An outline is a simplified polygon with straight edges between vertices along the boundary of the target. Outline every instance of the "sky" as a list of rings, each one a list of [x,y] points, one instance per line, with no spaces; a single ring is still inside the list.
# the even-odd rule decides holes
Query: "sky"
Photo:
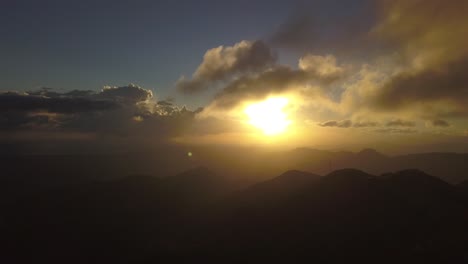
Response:
[[[468,79],[465,74],[468,67],[468,24],[465,18],[468,6],[464,1],[415,0],[339,1],[103,1],[7,1],[0,4],[0,130],[0,143],[16,153],[28,152],[33,144],[41,151],[48,151],[43,146],[58,145],[67,153],[89,144],[89,151],[155,147],[162,145],[255,145],[290,148],[306,146],[330,149],[355,149],[370,147],[390,152],[445,151],[465,152],[468,146]],[[282,111],[284,128],[277,134],[266,133],[244,110],[270,98],[279,98],[288,102],[270,113]],[[266,114],[274,124],[276,116]]]
[[[299,1],[115,1],[47,1],[2,1],[0,30],[4,39],[1,44],[2,70],[4,74],[0,84],[4,89],[21,90],[29,90],[44,87],[67,90],[80,89],[100,90],[104,85],[124,85],[130,83],[136,83],[162,96],[178,96],[172,89],[181,74],[190,74],[200,62],[205,51],[209,48],[225,45],[232,45],[242,40],[254,40],[266,38],[303,4]],[[341,12],[335,16],[345,15],[351,5],[335,1],[320,1],[320,7],[329,10],[337,8]],[[330,13],[313,12],[321,15]],[[191,104],[191,99],[183,103]]]

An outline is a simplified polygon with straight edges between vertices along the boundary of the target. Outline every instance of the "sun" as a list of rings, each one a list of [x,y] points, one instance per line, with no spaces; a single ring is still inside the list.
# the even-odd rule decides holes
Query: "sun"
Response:
[[[260,102],[248,105],[243,112],[250,118],[248,123],[261,130],[262,130],[265,135],[276,135],[285,132],[291,121],[287,119],[287,114],[283,112],[283,108],[288,105],[288,99],[281,97],[273,97]]]

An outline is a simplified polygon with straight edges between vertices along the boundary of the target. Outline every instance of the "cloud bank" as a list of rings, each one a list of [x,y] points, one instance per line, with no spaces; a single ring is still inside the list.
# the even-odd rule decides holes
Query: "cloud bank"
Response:
[[[188,110],[184,107],[181,108],[168,101],[158,101],[154,100],[152,91],[133,84],[125,86],[106,86],[100,92],[74,90],[69,92],[60,93],[47,88],[23,93],[13,92],[6,92],[0,93],[0,130],[5,131],[16,131],[92,133],[99,135],[127,136],[136,137],[150,136],[155,141],[165,141],[181,132],[183,127],[190,124],[196,113]]]
[[[261,41],[242,41],[232,46],[221,46],[208,50],[205,54],[202,62],[193,74],[192,79],[188,80],[183,76],[177,83],[177,88],[184,93],[196,93],[207,89],[219,81],[224,81],[238,74],[248,74],[252,72],[256,72],[269,67],[270,65],[274,64],[276,57],[265,43]]]

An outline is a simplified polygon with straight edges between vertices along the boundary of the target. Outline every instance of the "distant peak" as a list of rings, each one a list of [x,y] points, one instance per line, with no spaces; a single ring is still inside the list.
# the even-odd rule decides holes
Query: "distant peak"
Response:
[[[365,148],[361,150],[360,153],[378,153],[377,150],[370,148]]]
[[[176,178],[208,178],[206,177],[210,178],[214,176],[216,174],[204,166],[200,166],[185,171],[176,175],[170,177],[168,177],[173,179]]]
[[[197,173],[213,174],[213,172],[206,167],[204,166],[199,166],[194,168],[193,168],[186,171],[185,173],[195,173],[199,174]]]
[[[468,180],[467,180],[460,182],[457,186],[466,190],[468,190]]]
[[[413,190],[420,189],[428,189],[426,188],[438,189],[443,188],[448,189],[452,187],[450,184],[439,178],[430,175],[420,170],[416,169],[409,169],[391,173],[389,173],[382,175],[384,180],[398,184],[400,186],[404,186],[413,188]]]
[[[358,151],[358,154],[364,154],[368,155],[369,154],[382,155],[384,154],[382,154],[376,150],[371,148],[364,148],[366,149],[362,149],[359,153]]]
[[[155,183],[160,181],[160,179],[151,175],[139,174],[135,174],[124,177],[120,180],[124,182],[129,182],[140,183],[145,182],[149,183],[151,182]]]
[[[303,174],[308,174],[308,172],[307,172],[296,170],[292,169],[294,170],[290,170],[286,171],[279,176],[283,176],[294,175]]]
[[[166,177],[164,180],[165,187],[170,186],[172,187],[177,186],[177,188],[181,188],[185,191],[193,192],[191,191],[209,190],[213,191],[228,188],[228,181],[225,177],[220,177],[210,170],[205,167],[196,167],[194,168],[173,176]]]
[[[388,176],[387,177],[397,178],[409,180],[409,179],[416,180],[429,179],[437,181],[444,181],[440,179],[430,175],[421,170],[417,169],[406,169],[404,170],[398,171],[394,173],[386,174],[384,174]]]
[[[289,170],[283,173],[279,176],[277,178],[315,178],[319,177],[321,176],[312,173],[303,171],[295,170]]]
[[[352,168],[344,168],[346,169],[342,169],[334,171],[325,176],[327,178],[344,178],[363,179],[368,179],[376,177],[372,175],[360,170]]]

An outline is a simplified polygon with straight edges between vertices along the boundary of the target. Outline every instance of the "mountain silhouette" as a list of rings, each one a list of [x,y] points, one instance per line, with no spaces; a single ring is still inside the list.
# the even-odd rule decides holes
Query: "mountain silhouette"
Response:
[[[359,170],[350,168],[345,168],[347,169],[342,169],[334,171],[330,173],[324,177],[324,180],[329,181],[337,181],[342,183],[345,182],[361,182],[366,181],[375,177],[375,176],[369,174]]]
[[[319,180],[321,176],[312,173],[295,170],[290,170],[285,172],[279,176],[272,179],[257,184],[249,188],[249,192],[258,193],[267,192],[272,194],[270,195],[282,195],[297,191],[308,186]]]
[[[410,168],[417,168],[440,178],[447,182],[458,183],[468,179],[468,175],[463,171],[468,171],[468,163],[465,162],[468,160],[468,154],[464,153],[427,153],[393,156],[387,156],[373,149],[364,149],[357,153],[341,151],[336,152],[303,148],[298,148],[288,153],[287,158],[279,157],[277,163],[281,163],[284,160],[288,160],[288,166],[296,168],[300,170],[317,172],[321,174],[326,174],[332,171],[345,168],[356,168],[377,175],[390,171],[395,171],[404,170]]]
[[[306,256],[318,261],[343,261],[356,258],[362,261],[382,261],[381,256],[386,256],[385,261],[395,261],[399,259],[430,262],[453,258],[467,258],[461,246],[465,240],[464,236],[468,230],[464,222],[467,218],[466,204],[453,190],[453,186],[417,170],[408,170],[387,175],[383,177],[374,176],[355,169],[345,169],[330,173],[297,192],[275,201],[275,206],[259,206],[258,202],[247,203],[240,197],[243,206],[234,207],[233,212],[227,215],[225,221],[235,229],[216,238],[217,244],[227,248],[234,247],[236,252],[248,253],[250,248],[260,249],[260,255],[268,256],[271,261],[279,260],[278,254],[288,260]],[[258,185],[246,190],[248,194],[257,190]],[[216,233],[223,234],[222,228]],[[288,240],[291,244],[280,243]]]
[[[364,149],[357,153],[356,154],[358,157],[366,161],[367,162],[378,161],[383,160],[388,158],[389,157],[381,153],[374,149],[366,148],[368,149]]]
[[[365,149],[359,152],[339,151],[330,151],[305,148],[300,148],[288,151],[256,151],[247,149],[206,148],[194,149],[195,155],[191,158],[187,158],[185,150],[171,149],[155,153],[141,153],[106,155],[13,155],[0,157],[0,165],[3,169],[0,181],[9,180],[21,184],[34,186],[33,190],[25,189],[25,192],[40,190],[48,190],[67,185],[85,183],[91,181],[102,181],[119,179],[131,175],[153,175],[159,177],[168,177],[201,166],[207,167],[222,177],[237,182],[238,186],[245,186],[252,183],[266,180],[293,168],[302,171],[309,171],[317,174],[324,175],[336,170],[347,168],[355,168],[374,175],[378,175],[392,171],[398,171],[413,168],[419,169],[450,183],[456,184],[468,179],[468,162],[468,153],[425,153],[393,156],[385,155],[373,149]],[[1,193],[0,198],[7,196]]]
[[[287,171],[276,177],[239,190],[223,177],[203,167],[196,167],[182,173],[167,177],[137,175],[111,180],[71,185],[23,196],[6,206],[1,216],[2,246],[5,252],[1,257],[4,261],[29,262],[35,260],[46,260],[50,263],[80,263],[103,262],[132,263],[194,261],[244,262],[248,261],[297,262],[303,259],[312,259],[317,262],[340,263],[344,261],[435,263],[446,262],[459,263],[467,258],[468,200],[461,190],[467,186],[463,183],[456,186],[418,170],[406,170],[387,173],[377,176],[355,169],[340,169],[324,176],[296,170]]]
[[[173,176],[167,177],[163,179],[162,183],[166,189],[175,189],[182,192],[197,192],[198,195],[201,195],[209,193],[215,193],[222,192],[229,188],[227,180],[223,178],[216,175],[215,173],[204,167],[197,167]]]
[[[462,189],[467,190],[468,190],[468,180],[464,181],[458,184],[457,186]]]

